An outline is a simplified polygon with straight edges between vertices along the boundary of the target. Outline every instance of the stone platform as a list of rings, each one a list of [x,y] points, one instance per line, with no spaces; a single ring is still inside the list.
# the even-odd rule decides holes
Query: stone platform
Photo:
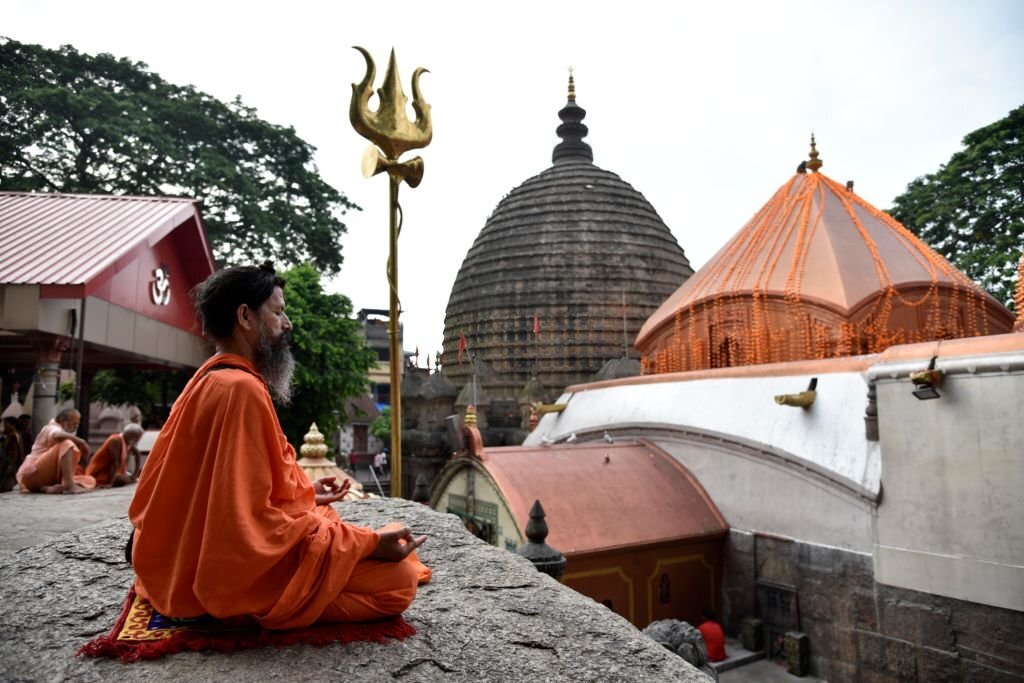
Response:
[[[360,643],[319,648],[304,646],[241,652],[233,654],[183,653],[155,661],[124,665],[117,661],[78,659],[73,654],[81,644],[110,629],[134,575],[121,554],[130,526],[125,516],[130,488],[76,496],[0,495],[0,524],[5,530],[0,562],[3,608],[0,612],[0,681],[144,681],[167,680],[210,681],[294,680],[315,681],[611,681],[704,682],[708,678],[640,633],[632,625],[595,602],[536,572],[526,560],[470,536],[454,516],[437,513],[412,502],[392,499],[361,501],[337,505],[340,514],[351,522],[374,527],[399,519],[429,538],[420,555],[434,571],[433,581],[424,587],[405,616],[419,631],[413,638],[384,645]],[[99,515],[104,506],[118,510],[103,521],[59,534],[77,516]],[[38,544],[25,545],[34,528]]]

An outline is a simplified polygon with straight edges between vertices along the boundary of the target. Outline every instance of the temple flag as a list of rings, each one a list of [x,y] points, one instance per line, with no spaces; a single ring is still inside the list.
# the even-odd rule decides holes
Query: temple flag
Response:
[[[467,343],[466,338],[463,331],[460,331],[459,341],[458,346],[458,354],[457,359],[459,364],[462,365],[463,354],[467,351],[468,347]]]

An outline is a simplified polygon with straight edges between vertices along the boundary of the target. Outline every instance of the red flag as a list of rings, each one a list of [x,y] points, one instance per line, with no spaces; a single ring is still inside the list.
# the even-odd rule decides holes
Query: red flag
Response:
[[[540,331],[540,322],[539,315],[535,314],[533,322],[533,334],[538,335]]]
[[[464,352],[466,352],[468,348],[467,342],[465,337],[464,332],[460,331],[460,334],[458,346],[458,362],[461,366]]]

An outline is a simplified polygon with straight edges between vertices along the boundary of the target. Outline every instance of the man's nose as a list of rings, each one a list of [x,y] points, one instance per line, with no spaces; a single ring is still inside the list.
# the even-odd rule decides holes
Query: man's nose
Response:
[[[291,322],[287,314],[283,314],[283,329],[287,330],[291,330],[292,326]]]

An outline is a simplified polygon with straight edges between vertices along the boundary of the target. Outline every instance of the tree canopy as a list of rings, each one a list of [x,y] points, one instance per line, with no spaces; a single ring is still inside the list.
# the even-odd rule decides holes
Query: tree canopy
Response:
[[[129,367],[124,367],[114,370],[102,370],[97,372],[91,383],[88,399],[102,401],[109,404],[129,404],[137,406],[141,412],[143,427],[154,427],[163,423],[169,413],[170,408],[184,387],[192,373],[186,370],[163,371],[155,370],[139,370]]]
[[[190,86],[169,84],[144,64],[106,54],[86,55],[67,45],[56,51],[0,37],[0,189],[194,197],[204,202],[203,216],[214,255],[223,264],[250,263],[269,258],[289,266],[308,261],[327,276],[336,274],[342,265],[340,239],[346,228],[339,217],[357,206],[321,179],[313,161],[314,148],[299,138],[293,128],[267,123],[237,98],[227,104]]]
[[[319,273],[310,264],[303,264],[281,274],[286,281],[284,292],[287,313],[293,325],[293,350],[296,360],[295,386],[291,405],[278,410],[283,429],[290,442],[298,449],[312,422],[316,422],[321,432],[328,436],[339,427],[344,402],[349,398],[366,393],[368,370],[377,363],[377,354],[367,346],[359,331],[359,323],[350,317],[352,310],[351,301],[343,295],[324,293]]]
[[[1008,307],[1014,308],[1014,291],[1018,265],[1024,245],[1024,105],[1015,109],[1005,118],[968,134],[963,141],[964,149],[956,153],[934,173],[920,177],[911,182],[905,192],[895,199],[890,213]]]

